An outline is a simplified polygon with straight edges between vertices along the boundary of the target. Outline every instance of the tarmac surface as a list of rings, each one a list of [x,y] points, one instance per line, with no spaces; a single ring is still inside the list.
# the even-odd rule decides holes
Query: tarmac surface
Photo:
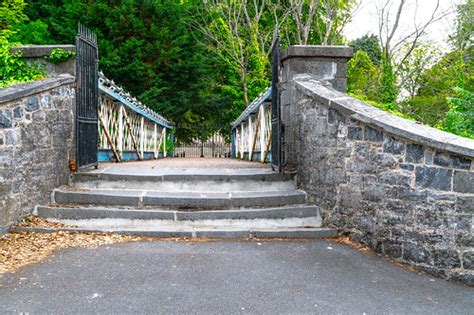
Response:
[[[206,242],[153,240],[135,243],[126,243],[99,247],[95,249],[69,249],[61,251],[39,264],[26,267],[14,273],[4,275],[0,280],[0,313],[27,313],[31,314],[56,313],[81,314],[102,313],[217,314],[461,314],[474,314],[474,289],[404,269],[373,254],[360,252],[348,246],[324,240],[314,241],[303,240],[293,241],[220,241]]]

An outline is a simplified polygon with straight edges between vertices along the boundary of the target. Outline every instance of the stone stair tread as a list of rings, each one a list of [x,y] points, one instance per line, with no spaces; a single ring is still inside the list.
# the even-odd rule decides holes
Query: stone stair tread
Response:
[[[308,205],[296,205],[292,206],[286,206],[266,208],[253,208],[212,210],[190,211],[182,210],[160,209],[139,209],[131,207],[126,208],[108,207],[97,207],[75,206],[70,207],[52,206],[38,206],[37,213],[40,217],[47,218],[81,219],[112,218],[141,219],[156,219],[182,221],[183,220],[208,220],[231,219],[257,219],[266,218],[270,219],[274,218],[299,217],[309,217],[319,215],[319,207]]]
[[[297,238],[301,239],[310,238],[324,238],[337,236],[337,231],[331,228],[313,227],[307,227],[289,228],[285,227],[275,228],[259,228],[255,229],[227,228],[217,227],[213,229],[205,228],[190,228],[188,227],[180,229],[172,228],[167,229],[162,228],[151,230],[127,229],[111,229],[89,228],[46,228],[24,227],[12,227],[12,231],[25,231],[47,233],[51,233],[59,231],[70,232],[103,233],[111,233],[146,236],[161,238]]]
[[[78,189],[71,188],[67,189],[56,189],[55,192],[74,194],[102,195],[107,196],[142,197],[161,197],[166,198],[170,197],[189,198],[221,198],[225,199],[236,198],[247,198],[263,196],[280,196],[305,195],[305,192],[301,190],[279,191],[249,191],[227,192],[196,192],[192,191],[172,192],[168,192],[149,190],[116,189]]]
[[[124,205],[141,207],[156,206],[166,206],[196,208],[222,208],[275,206],[279,206],[293,204],[303,204],[307,201],[305,192],[299,190],[281,191],[260,191],[228,193],[216,192],[164,192],[141,190],[136,191],[128,190],[102,190],[98,189],[92,190],[62,189],[54,190],[54,202],[58,204],[91,204]]]
[[[195,172],[185,173],[185,169],[182,173],[162,174],[127,174],[104,172],[95,172],[75,173],[73,176],[73,180],[77,182],[86,181],[95,181],[99,180],[116,181],[224,181],[228,182],[233,181],[249,180],[258,181],[284,181],[293,179],[295,174],[281,174],[269,171],[261,172],[249,171],[251,172],[246,173],[241,170],[237,173],[221,173],[209,174],[208,170],[204,173],[199,174]]]

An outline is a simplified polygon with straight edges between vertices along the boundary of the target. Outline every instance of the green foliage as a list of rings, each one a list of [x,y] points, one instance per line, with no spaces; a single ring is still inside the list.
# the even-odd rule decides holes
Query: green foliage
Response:
[[[474,93],[455,86],[454,91],[454,97],[448,97],[447,102],[449,110],[447,111],[443,120],[436,127],[446,131],[466,137],[474,139]]]
[[[445,55],[434,65],[422,73],[420,80],[420,85],[414,96],[402,102],[401,106],[402,111],[414,117],[418,120],[426,124],[433,125],[439,125],[444,118],[449,109],[446,97],[454,97],[454,87],[459,87],[472,92],[474,87],[473,74],[473,63],[464,63],[463,51],[455,51]]]
[[[396,85],[396,81],[391,60],[387,60],[387,57],[383,54],[382,62],[381,77],[380,81],[382,97],[382,103],[388,103],[393,104],[397,101],[398,91]]]
[[[32,21],[25,23],[16,24],[15,26],[16,32],[10,36],[10,40],[14,42],[18,42],[30,44],[45,44],[49,43],[50,33],[49,35],[48,25],[44,22],[40,20]]]
[[[375,35],[371,35],[367,34],[363,36],[350,42],[349,46],[353,48],[355,53],[361,51],[367,54],[370,58],[371,62],[375,65],[380,65],[382,62],[382,51],[379,42],[379,38]]]
[[[50,55],[45,57],[46,60],[56,64],[59,64],[69,59],[70,58],[75,58],[77,54],[73,51],[67,51],[61,48],[54,48],[56,49],[52,49]]]
[[[454,34],[451,35],[450,38],[451,43],[456,50],[465,50],[472,47],[474,42],[474,0],[467,0],[466,2],[458,5],[457,10],[456,28]]]
[[[369,56],[362,50],[358,50],[348,62],[348,91],[358,95],[365,95],[365,98],[374,101],[381,101],[380,94],[380,85],[378,81],[380,73],[380,68],[372,62]]]
[[[25,5],[24,0],[2,0],[0,3],[0,36],[8,36],[14,33],[14,26],[18,24],[22,23],[28,19],[24,12]]]
[[[6,0],[1,2],[0,3],[0,88],[4,88],[12,85],[35,80],[45,77],[43,70],[41,67],[34,64],[30,65],[23,60],[20,52],[13,53],[11,49],[20,43],[15,43],[10,40],[10,37],[18,31],[14,27],[27,20],[26,16],[23,12],[25,5],[23,0]]]
[[[174,137],[173,133],[174,133],[172,129],[171,131],[167,130],[168,131],[166,135],[166,139],[165,143],[161,143],[161,145],[159,151],[160,153],[164,153],[164,149],[166,148],[167,155],[169,155],[174,152],[175,148],[175,144],[172,140]]]

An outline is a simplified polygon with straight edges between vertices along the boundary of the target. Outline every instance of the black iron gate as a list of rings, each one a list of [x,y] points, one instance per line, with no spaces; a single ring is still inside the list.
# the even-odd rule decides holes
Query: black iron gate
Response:
[[[271,137],[272,141],[271,154],[272,168],[277,171],[281,173],[282,171],[282,134],[281,113],[280,102],[279,83],[280,61],[280,41],[279,37],[278,32],[275,32],[276,41],[272,52],[272,92],[271,96],[272,108],[271,120],[272,126],[272,132]]]
[[[76,37],[76,52],[77,56],[76,65],[76,76],[77,80],[76,99],[76,162],[78,167],[93,166],[97,166],[98,162],[98,56],[97,37],[91,30],[80,24],[78,26],[78,34]]]

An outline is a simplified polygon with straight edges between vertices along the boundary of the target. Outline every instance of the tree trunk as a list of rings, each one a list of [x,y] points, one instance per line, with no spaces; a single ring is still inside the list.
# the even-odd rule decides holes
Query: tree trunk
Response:
[[[244,103],[246,107],[249,105],[248,93],[247,88],[247,78],[246,69],[244,68],[242,68],[241,76],[243,89],[243,97]]]

